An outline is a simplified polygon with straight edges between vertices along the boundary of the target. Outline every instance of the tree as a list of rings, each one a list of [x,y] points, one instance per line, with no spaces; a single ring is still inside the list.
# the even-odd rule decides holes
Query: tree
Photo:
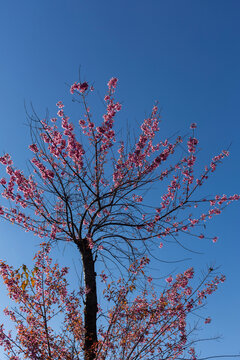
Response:
[[[117,142],[114,127],[114,118],[121,109],[121,104],[113,99],[118,79],[112,78],[108,84],[108,92],[105,97],[106,109],[102,123],[98,126],[93,120],[86,100],[92,89],[87,82],[73,84],[70,90],[84,111],[83,117],[79,120],[80,136],[64,111],[64,105],[60,100],[57,104],[58,109],[57,118],[39,120],[36,115],[32,116],[30,125],[33,143],[28,147],[35,154],[31,161],[34,171],[28,176],[14,167],[10,155],[6,154],[0,158],[0,162],[5,165],[9,179],[2,178],[0,182],[4,189],[2,196],[13,203],[10,207],[0,207],[0,215],[5,219],[22,227],[27,231],[31,231],[41,238],[45,237],[50,241],[62,241],[74,243],[80,251],[85,285],[84,316],[84,359],[89,360],[95,359],[95,347],[98,342],[97,333],[97,304],[96,261],[100,260],[106,265],[110,261],[125,268],[142,256],[153,256],[154,246],[161,246],[169,236],[179,242],[178,235],[192,233],[194,227],[204,225],[206,220],[218,215],[226,205],[240,198],[237,194],[232,196],[218,195],[211,198],[196,198],[197,191],[216,167],[229,153],[223,150],[219,155],[215,156],[202,173],[195,175],[194,171],[198,141],[195,136],[196,123],[191,124],[192,135],[187,139],[185,155],[174,160],[174,156],[178,149],[185,148],[184,139],[177,137],[175,141],[156,139],[159,128],[160,115],[156,103],[149,117],[145,119],[141,126],[139,138],[133,147],[122,141]],[[147,193],[155,183],[161,190],[162,195],[157,206],[149,200]],[[195,217],[194,212],[199,205],[204,206],[204,211],[200,216],[198,208]],[[196,231],[195,236],[204,237],[202,233]]]
[[[149,261],[145,256],[131,264],[128,278],[122,278],[117,282],[108,282],[106,275],[102,273],[101,278],[106,285],[103,294],[105,301],[111,305],[107,311],[98,308],[98,317],[104,319],[98,331],[98,341],[94,346],[95,358],[99,360],[110,360],[164,359],[196,359],[194,345],[191,334],[194,329],[187,330],[187,317],[203,305],[207,296],[213,293],[221,282],[225,281],[225,276],[212,276],[214,270],[210,268],[203,280],[194,291],[189,283],[195,274],[191,267],[182,274],[178,274],[174,282],[172,276],[166,279],[167,285],[163,292],[157,294],[151,284],[151,279],[145,284],[145,288],[135,296],[137,279],[143,275],[145,267]],[[31,271],[23,264],[19,269],[15,269],[0,260],[0,273],[9,291],[9,297],[18,305],[14,310],[4,309],[5,315],[9,316],[15,326],[16,332],[7,332],[2,325],[0,329],[0,345],[3,346],[10,360],[28,359],[33,360],[77,360],[82,359],[83,353],[85,332],[81,310],[84,303],[84,295],[85,289],[69,292],[66,276],[69,269],[65,267],[60,269],[58,264],[53,264],[50,255],[50,244],[43,243],[41,248],[35,256],[35,264]],[[204,323],[209,323],[211,318],[206,318]]]

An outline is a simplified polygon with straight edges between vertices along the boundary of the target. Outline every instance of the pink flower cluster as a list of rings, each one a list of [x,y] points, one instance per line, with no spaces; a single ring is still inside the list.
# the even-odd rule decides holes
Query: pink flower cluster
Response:
[[[169,284],[167,289],[159,296],[151,288],[152,279],[147,280],[148,287],[143,290],[135,299],[133,293],[135,289],[135,284],[138,279],[140,274],[144,274],[144,267],[147,263],[144,257],[142,264],[138,261],[130,266],[130,272],[131,276],[127,280],[121,279],[116,283],[106,284],[106,289],[104,295],[107,300],[114,303],[114,307],[108,311],[109,321],[109,330],[100,329],[99,333],[100,337],[97,352],[98,359],[109,359],[113,358],[115,353],[120,354],[124,347],[124,354],[130,359],[134,359],[140,356],[144,358],[149,356],[158,358],[167,353],[169,358],[174,359],[184,355],[185,349],[191,356],[191,358],[196,360],[195,351],[189,338],[189,334],[187,330],[187,317],[191,312],[195,312],[198,307],[198,296],[195,290],[189,286],[189,281],[193,278],[194,274],[193,268],[188,269],[182,274],[178,274],[174,282],[172,275],[167,279]],[[206,318],[205,323],[209,323],[211,318]],[[211,274],[207,273],[206,279]],[[211,293],[206,289],[209,295]],[[135,344],[138,344],[137,349]]]
[[[71,87],[70,89],[70,93],[73,94],[77,91],[78,92],[82,94],[84,94],[87,90],[89,86],[87,82],[79,83],[75,82]]]
[[[0,326],[0,346],[3,346],[10,359],[19,360],[23,356],[32,359],[41,359],[56,358],[70,359],[74,360],[78,355],[82,353],[84,332],[81,311],[81,298],[73,292],[68,294],[66,276],[68,272],[67,268],[60,269],[57,264],[52,265],[52,260],[49,256],[50,249],[49,245],[42,243],[42,249],[35,255],[35,266],[31,272],[25,265],[16,270],[0,260],[0,274],[5,284],[8,289],[10,298],[17,304],[18,309],[14,310],[5,309],[4,314],[8,316],[15,325],[16,335],[5,331],[3,325]],[[58,317],[62,324],[62,331],[57,331],[58,327],[54,329],[52,320],[64,311],[63,317]],[[71,336],[77,345],[74,357],[72,357],[72,347],[69,341]],[[18,315],[20,311],[25,316],[19,317]]]

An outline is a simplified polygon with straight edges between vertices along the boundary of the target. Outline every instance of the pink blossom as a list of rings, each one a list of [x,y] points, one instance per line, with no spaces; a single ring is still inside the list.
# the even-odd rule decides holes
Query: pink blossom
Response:
[[[211,323],[211,318],[209,317],[208,316],[205,320],[205,324],[207,324]]]
[[[70,91],[70,93],[73,94],[75,90],[76,92],[76,90],[79,91],[80,89],[80,84],[76,82],[71,86]]]
[[[4,156],[0,157],[0,163],[2,163],[4,165],[12,165],[13,163],[12,159],[11,161],[11,157],[7,152]]]
[[[198,145],[198,140],[195,138],[190,137],[188,143],[187,142],[188,147],[188,151],[191,153],[194,153],[196,148],[197,143]]]
[[[220,279],[220,283],[221,281],[222,283],[226,280],[226,276],[225,275],[221,275]]]
[[[109,89],[114,88],[115,90],[117,83],[118,79],[113,77],[114,78],[112,78],[109,80],[108,85]]]
[[[187,269],[184,273],[184,276],[188,278],[189,279],[193,278],[194,274],[194,269],[192,268]]]
[[[60,109],[57,113],[57,114],[59,117],[63,117],[64,115],[64,114],[63,110]]]
[[[222,152],[225,156],[229,156],[230,152],[225,150],[222,150]]]
[[[80,84],[80,90],[78,90],[82,93],[84,93],[88,88],[88,83],[86,82],[84,82]]]
[[[166,277],[166,282],[170,284],[173,280],[173,277],[170,275],[167,279]]]
[[[62,109],[64,106],[62,102],[63,101],[58,101],[56,105],[59,109]]]
[[[1,186],[2,185],[6,185],[7,182],[5,178],[1,178],[0,181]]]
[[[38,148],[36,144],[31,144],[30,146],[29,144],[29,149],[35,153],[38,153],[39,152]]]

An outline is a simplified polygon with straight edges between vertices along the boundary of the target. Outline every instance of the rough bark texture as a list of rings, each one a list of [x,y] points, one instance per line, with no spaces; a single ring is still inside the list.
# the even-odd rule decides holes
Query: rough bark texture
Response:
[[[85,288],[87,291],[85,298],[84,315],[85,338],[84,347],[84,360],[95,360],[95,352],[93,348],[97,341],[97,300],[96,279],[95,266],[91,249],[89,248],[88,244],[84,244],[83,248],[81,248],[81,252],[83,264],[84,278]]]

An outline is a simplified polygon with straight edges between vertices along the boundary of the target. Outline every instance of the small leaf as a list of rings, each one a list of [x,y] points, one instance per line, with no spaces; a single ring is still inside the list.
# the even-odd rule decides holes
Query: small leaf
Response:
[[[23,281],[22,285],[21,286],[22,290],[24,291],[27,285],[28,281]]]

